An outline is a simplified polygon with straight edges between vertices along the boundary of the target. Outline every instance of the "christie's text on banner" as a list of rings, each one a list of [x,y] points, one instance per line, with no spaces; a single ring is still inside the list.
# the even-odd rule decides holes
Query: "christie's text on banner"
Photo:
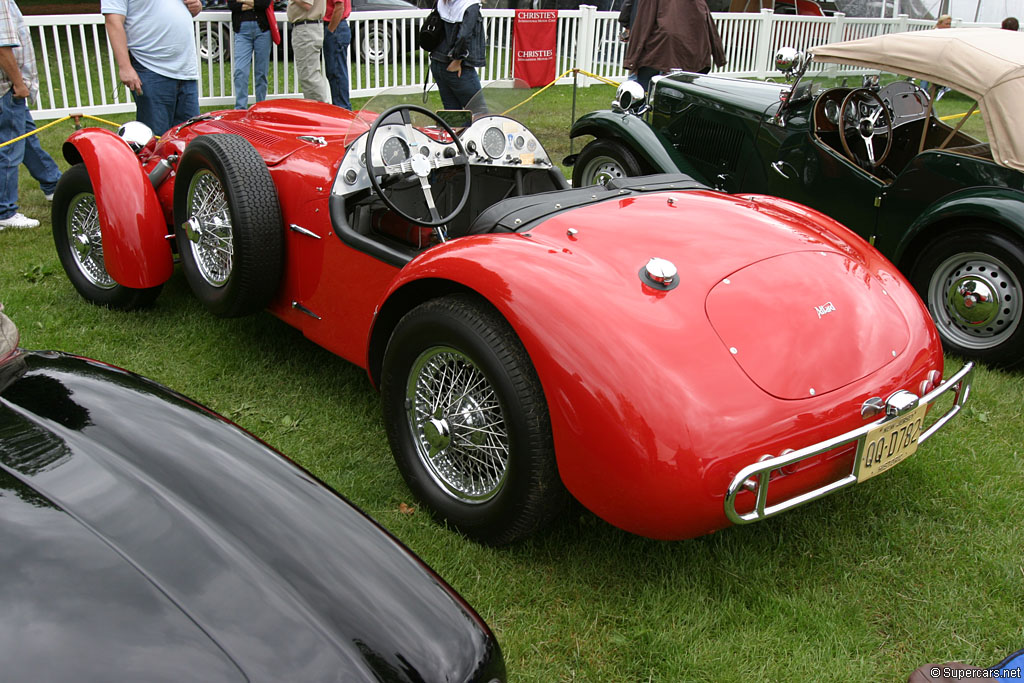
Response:
[[[554,80],[556,64],[555,54],[557,21],[557,10],[517,10],[515,14],[513,37],[513,78],[525,81],[528,86],[535,87],[546,85]]]

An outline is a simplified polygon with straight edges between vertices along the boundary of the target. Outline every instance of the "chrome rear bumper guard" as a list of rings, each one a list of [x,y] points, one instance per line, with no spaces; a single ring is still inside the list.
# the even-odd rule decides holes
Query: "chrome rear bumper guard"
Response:
[[[866,441],[865,437],[871,430],[888,421],[898,419],[899,415],[887,415],[880,419],[844,434],[810,446],[775,457],[768,457],[739,471],[732,480],[727,490],[724,503],[725,514],[731,522],[738,525],[751,523],[771,517],[803,504],[823,497],[857,482],[857,467]],[[769,479],[772,471],[815,456],[857,441],[857,450],[850,473],[839,480],[786,500],[768,506]],[[923,443],[961,411],[969,396],[974,363],[966,363],[959,371],[939,386],[919,399],[916,405],[929,405],[948,392],[954,392],[953,406],[919,436],[918,444]],[[741,490],[753,490],[757,496],[754,510],[741,514],[736,508],[736,498]]]

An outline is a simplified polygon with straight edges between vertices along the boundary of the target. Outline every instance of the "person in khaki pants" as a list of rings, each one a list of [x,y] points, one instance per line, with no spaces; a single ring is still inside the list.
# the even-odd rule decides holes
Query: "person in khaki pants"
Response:
[[[321,56],[323,44],[323,19],[326,8],[326,0],[289,0],[287,15],[291,30],[291,38],[300,87],[305,99],[313,99],[330,103],[330,97],[327,82],[321,70]]]

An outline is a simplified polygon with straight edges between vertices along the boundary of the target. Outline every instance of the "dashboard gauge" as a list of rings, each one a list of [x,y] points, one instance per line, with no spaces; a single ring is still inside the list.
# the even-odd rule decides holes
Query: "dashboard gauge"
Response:
[[[516,149],[522,150],[525,145],[525,138],[521,135],[516,136],[514,144]]]
[[[535,151],[537,146],[537,142],[534,138],[530,138],[527,143],[527,147],[528,151],[533,152]]]
[[[834,100],[829,100],[825,102],[824,109],[826,117],[829,121],[835,125],[838,125],[839,111],[839,106]]]
[[[381,154],[384,165],[398,164],[409,158],[409,148],[406,142],[398,137],[390,137],[384,141],[381,147]]]
[[[481,142],[483,150],[489,157],[496,159],[501,157],[505,153],[506,137],[500,128],[496,127],[490,127],[484,132]]]

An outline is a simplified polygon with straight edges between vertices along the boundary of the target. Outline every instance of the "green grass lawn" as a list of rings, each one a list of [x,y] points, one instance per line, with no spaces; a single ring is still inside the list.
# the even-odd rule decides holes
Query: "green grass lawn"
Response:
[[[267,313],[236,320],[218,320],[201,309],[179,272],[172,277],[152,310],[122,314],[88,305],[77,295],[60,268],[50,232],[49,208],[36,184],[22,171],[22,212],[43,219],[42,229],[0,231],[0,300],[20,328],[25,349],[58,349],[101,359],[160,381],[226,415],[293,458],[364,509],[418,553],[471,602],[499,635],[512,681],[902,681],[921,663],[955,660],[990,666],[1024,645],[1024,420],[1024,385],[1019,374],[979,369],[969,409],[907,462],[869,482],[769,521],[689,541],[657,542],[625,534],[577,508],[546,534],[511,548],[483,548],[433,523],[411,498],[394,465],[385,438],[376,393],[362,371],[321,349]],[[559,160],[568,150],[570,89],[558,88],[543,101],[552,113],[540,136]],[[595,87],[583,94],[582,111],[607,106],[613,90]],[[43,133],[43,147],[57,153],[72,124],[64,123]]]

